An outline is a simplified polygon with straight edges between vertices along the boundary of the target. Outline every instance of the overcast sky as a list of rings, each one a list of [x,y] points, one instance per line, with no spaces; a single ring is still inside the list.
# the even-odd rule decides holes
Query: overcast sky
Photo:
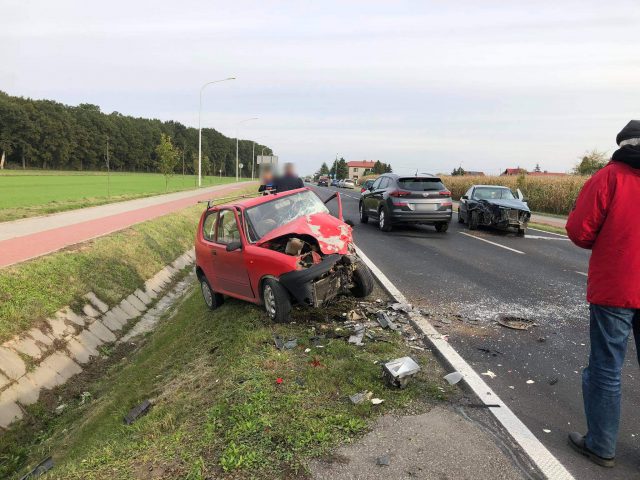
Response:
[[[493,173],[510,166],[533,168],[537,162],[548,171],[568,171],[585,150],[596,148],[612,153],[616,134],[631,118],[640,118],[640,5],[637,0],[581,1],[546,0],[516,1],[320,1],[136,1],[0,0],[0,89],[12,95],[51,99],[70,104],[95,103],[104,111],[179,121],[197,127],[198,94],[201,83],[236,75],[237,80],[207,87],[203,99],[203,126],[213,127],[234,138],[238,120],[258,116],[260,120],[244,125],[239,136],[269,144],[283,160],[296,162],[304,174],[315,170],[323,160],[329,162],[338,154],[349,160],[376,159],[391,163],[396,171],[449,171],[456,166]]]

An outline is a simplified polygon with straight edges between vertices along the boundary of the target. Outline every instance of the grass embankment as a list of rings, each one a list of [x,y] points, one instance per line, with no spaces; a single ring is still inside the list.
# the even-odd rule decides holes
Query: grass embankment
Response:
[[[171,318],[160,323],[137,352],[119,352],[126,357],[113,362],[96,384],[75,386],[75,392],[61,398],[53,391],[51,405],[32,410],[28,422],[0,437],[0,456],[18,458],[32,466],[50,453],[57,464],[46,478],[77,479],[106,479],[305,478],[304,460],[328,453],[332,447],[365,431],[374,415],[403,407],[414,412],[426,411],[434,401],[446,398],[440,369],[429,353],[410,351],[398,334],[388,331],[382,334],[387,341],[367,342],[365,347],[350,346],[343,337],[323,341],[325,348],[310,347],[309,337],[340,325],[328,320],[340,315],[345,307],[340,305],[331,310],[299,310],[294,313],[295,324],[279,325],[269,324],[261,308],[230,299],[214,313],[207,309],[196,287]],[[391,358],[410,353],[424,368],[406,390],[384,388],[376,361]],[[122,417],[134,406],[148,397],[155,400],[150,413],[130,426],[123,425]],[[347,396],[367,389],[386,401],[377,407],[369,403],[352,406]],[[298,337],[298,348],[281,352],[273,347],[273,333],[289,338]],[[59,417],[52,413],[60,401],[68,406]]]
[[[149,278],[192,246],[197,222],[204,207],[199,204],[178,212],[132,226],[124,230],[33,260],[0,270],[0,342],[40,322],[62,307],[80,302],[83,295],[91,291],[112,306],[139,287]],[[240,190],[238,194],[247,193],[255,189]]]
[[[159,194],[196,188],[196,177],[192,175],[176,175],[170,178],[167,189],[165,187],[165,177],[160,174],[132,173],[112,173],[109,178],[105,172],[63,172],[41,171],[9,171],[0,172],[0,222],[121,201]],[[234,177],[210,177],[203,177],[203,186],[209,186],[236,182]]]

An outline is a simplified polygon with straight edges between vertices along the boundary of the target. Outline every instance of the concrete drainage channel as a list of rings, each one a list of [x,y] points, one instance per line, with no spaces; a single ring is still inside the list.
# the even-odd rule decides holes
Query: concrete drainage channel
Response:
[[[125,342],[136,336],[151,331],[168,306],[184,292],[192,279],[192,275],[179,282],[176,287],[167,292],[179,272],[194,262],[195,258],[194,250],[189,250],[144,283],[144,290],[138,289],[111,309],[92,292],[86,294],[84,298],[87,302],[79,313],[68,307],[61,309],[40,328],[34,328],[0,345],[0,429],[5,428],[24,417],[22,407],[36,403],[43,389],[51,389],[65,383],[73,376],[83,371],[82,365],[88,364],[92,358],[100,356],[99,348],[103,345],[118,342]],[[137,318],[137,322],[126,335],[122,335],[123,328]]]

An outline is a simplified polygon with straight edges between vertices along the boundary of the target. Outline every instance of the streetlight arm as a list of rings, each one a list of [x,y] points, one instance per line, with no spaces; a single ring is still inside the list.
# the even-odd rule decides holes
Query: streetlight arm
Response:
[[[235,77],[227,77],[229,78],[208,82],[203,84],[200,90],[199,99],[199,104],[198,127],[198,187],[202,186],[201,185],[201,175],[202,153],[202,139],[201,124],[202,102],[202,94],[205,88],[209,85],[226,81],[231,80],[235,80]]]

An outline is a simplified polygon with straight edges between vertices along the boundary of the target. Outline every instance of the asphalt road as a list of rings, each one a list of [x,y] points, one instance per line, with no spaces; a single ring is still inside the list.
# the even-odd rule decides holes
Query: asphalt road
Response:
[[[354,221],[354,237],[358,246],[413,303],[426,308],[435,327],[449,337],[449,341],[499,395],[528,427],[577,479],[623,479],[640,478],[640,425],[635,411],[640,405],[640,389],[637,384],[638,366],[633,341],[629,346],[623,377],[622,419],[617,450],[617,466],[613,469],[604,469],[575,454],[567,445],[567,433],[574,430],[582,432],[586,431],[581,396],[581,372],[587,362],[589,349],[588,314],[585,292],[589,252],[576,247],[565,237],[531,229],[524,239],[513,234],[482,229],[472,232],[458,222],[455,212],[448,233],[440,234],[429,226],[399,227],[388,233],[381,232],[372,218],[367,225],[359,223],[358,206],[359,190],[313,187],[325,199],[333,190],[341,193],[345,218]],[[508,329],[496,323],[500,315],[523,317],[536,323],[527,331]]]

